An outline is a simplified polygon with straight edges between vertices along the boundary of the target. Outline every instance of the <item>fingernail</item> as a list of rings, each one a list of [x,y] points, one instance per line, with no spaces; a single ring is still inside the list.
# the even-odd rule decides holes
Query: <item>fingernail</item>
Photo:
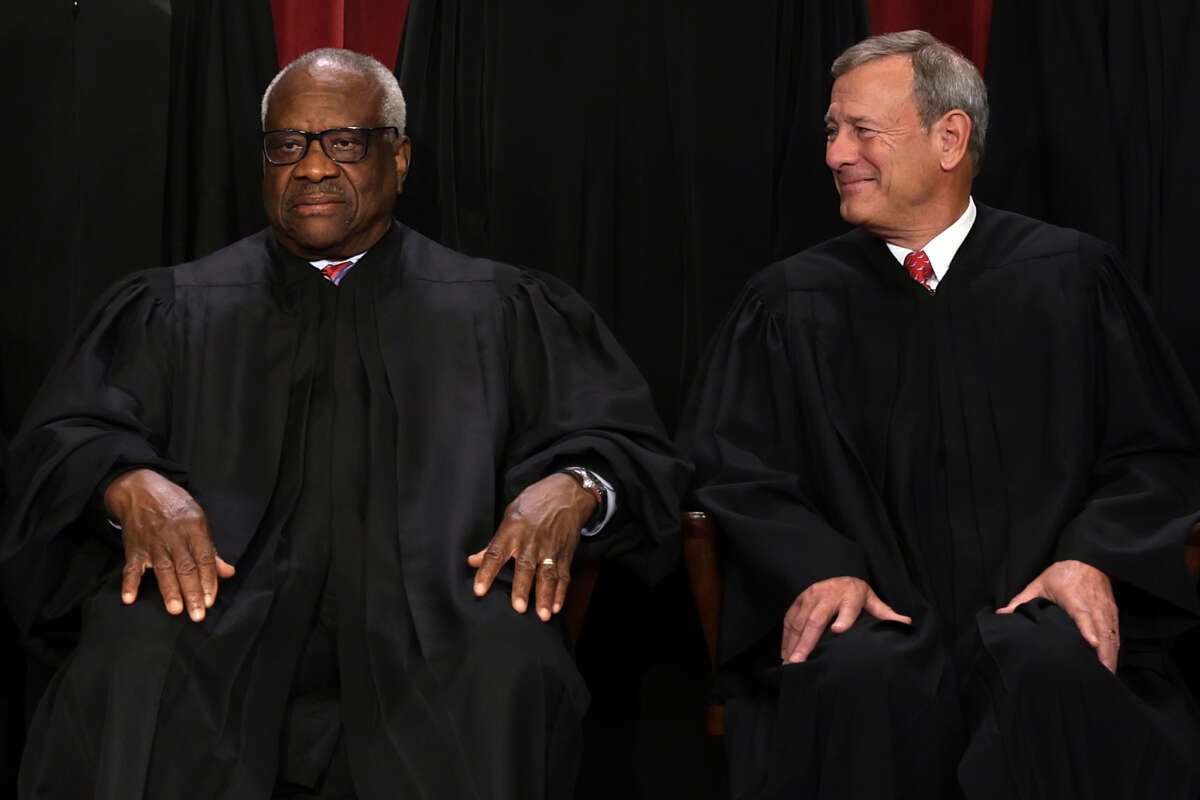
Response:
[[[538,615],[540,619],[544,622],[550,621],[551,615],[550,610],[543,607],[538,610]]]
[[[133,593],[129,592],[122,593],[122,598],[123,602],[127,604],[131,604],[135,599]]]
[[[204,596],[204,603],[206,608],[211,608],[213,602],[213,598],[211,594],[206,593]]]
[[[527,603],[524,599],[518,598],[513,603],[515,610],[521,613],[524,613],[527,607]]]
[[[173,614],[178,614],[183,610],[183,606],[181,602],[177,600],[170,600],[167,607],[169,612]]]
[[[553,607],[553,613],[557,614],[561,611],[562,605],[562,604],[556,602]]]
[[[201,608],[197,607],[192,609],[191,614],[192,620],[197,622],[201,621],[204,617],[204,612]]]
[[[483,596],[485,588],[483,583],[478,582],[474,584],[474,591],[477,596]]]

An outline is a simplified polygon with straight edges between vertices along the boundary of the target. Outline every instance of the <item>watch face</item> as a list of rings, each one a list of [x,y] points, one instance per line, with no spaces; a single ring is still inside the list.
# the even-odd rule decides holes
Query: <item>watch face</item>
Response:
[[[600,489],[601,485],[594,475],[587,470],[582,468],[572,468],[571,472],[580,482],[582,487],[586,489]]]

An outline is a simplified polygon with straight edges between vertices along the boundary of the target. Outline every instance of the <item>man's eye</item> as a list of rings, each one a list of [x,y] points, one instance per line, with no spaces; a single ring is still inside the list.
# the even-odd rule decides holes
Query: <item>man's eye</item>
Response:
[[[336,149],[348,149],[354,146],[353,140],[346,138],[333,139],[332,146]]]
[[[825,130],[825,137],[827,141],[831,141],[835,139],[837,135],[837,129],[832,127],[827,127]]]
[[[856,131],[857,135],[861,138],[868,138],[876,134],[875,130],[861,126],[856,126]]]

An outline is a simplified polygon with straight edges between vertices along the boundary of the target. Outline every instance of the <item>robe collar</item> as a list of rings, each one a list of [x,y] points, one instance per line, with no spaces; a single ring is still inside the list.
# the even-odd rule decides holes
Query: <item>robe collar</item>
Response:
[[[266,232],[266,245],[272,261],[271,276],[275,280],[288,286],[302,281],[318,281],[328,283],[311,262],[292,253],[282,245],[273,229],[268,228]],[[356,261],[355,267],[346,274],[340,286],[348,286],[354,283],[364,283],[367,275],[375,271],[371,266],[389,259],[402,248],[407,229],[393,220],[387,232]]]

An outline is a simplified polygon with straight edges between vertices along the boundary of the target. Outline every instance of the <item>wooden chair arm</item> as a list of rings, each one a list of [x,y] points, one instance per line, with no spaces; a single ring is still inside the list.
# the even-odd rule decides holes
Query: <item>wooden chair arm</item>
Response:
[[[572,645],[577,645],[591,598],[598,578],[599,568],[598,562],[590,561],[573,566],[571,580],[562,611],[566,622]]]
[[[682,514],[683,530],[683,554],[685,566],[710,658],[710,664],[715,665],[721,602],[721,579],[717,551],[715,523],[702,511],[687,511]]]
[[[1194,582],[1200,581],[1200,521],[1190,529],[1188,540],[1185,546],[1185,558],[1189,571]]]

